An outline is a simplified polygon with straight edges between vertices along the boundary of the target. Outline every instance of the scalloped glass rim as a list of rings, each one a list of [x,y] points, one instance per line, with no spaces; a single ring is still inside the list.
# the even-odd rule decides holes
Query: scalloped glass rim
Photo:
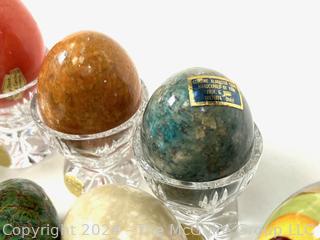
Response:
[[[205,182],[189,182],[177,180],[170,177],[161,173],[152,167],[145,161],[143,152],[142,151],[141,143],[140,126],[136,129],[136,131],[133,142],[133,148],[135,156],[137,159],[141,168],[145,171],[146,174],[151,175],[153,179],[171,186],[174,186],[178,188],[191,189],[209,189],[223,187],[240,180],[247,174],[253,171],[257,168],[262,155],[263,147],[263,141],[261,133],[259,129],[255,123],[254,128],[254,143],[250,159],[241,169],[234,173],[226,177],[218,179],[213,181]]]
[[[30,88],[35,87],[33,86],[37,85],[38,80],[36,79],[30,82],[26,85],[20,88],[13,91],[7,92],[9,93],[4,93],[0,94],[0,99],[4,99],[14,96],[23,92],[29,89]]]
[[[141,102],[139,107],[135,114],[125,122],[114,128],[103,132],[92,134],[76,135],[78,134],[67,134],[53,129],[47,126],[43,121],[39,110],[37,104],[37,94],[34,94],[31,103],[31,115],[33,119],[39,128],[44,131],[47,132],[56,137],[67,140],[80,141],[87,140],[91,140],[108,137],[113,135],[124,130],[133,125],[140,116],[146,105],[148,100],[148,94],[147,89],[143,81],[141,79]]]

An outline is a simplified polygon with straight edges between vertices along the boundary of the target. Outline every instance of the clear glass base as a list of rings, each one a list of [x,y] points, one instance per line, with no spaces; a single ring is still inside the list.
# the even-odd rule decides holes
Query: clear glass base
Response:
[[[238,208],[237,199],[228,205],[219,212],[214,214],[211,212],[200,211],[190,208],[183,208],[168,204],[167,205],[175,215],[181,223],[189,228],[194,229],[193,232],[198,232],[199,238],[200,236],[204,239],[211,240],[226,240],[233,239],[232,236],[236,231],[238,227]]]
[[[148,100],[148,94],[146,88],[142,81],[141,102],[139,108],[133,116],[125,122],[118,126],[112,129],[94,134],[84,135],[65,134],[50,128],[46,125],[42,118],[37,105],[37,94],[33,97],[31,105],[31,114],[35,122],[49,141],[51,146],[59,151],[66,159],[64,171],[64,176],[66,185],[70,191],[76,195],[86,192],[90,189],[97,186],[110,183],[131,185],[137,187],[143,179],[140,176],[139,170],[133,159],[132,146],[132,137],[139,122],[140,124],[142,115]]]
[[[9,133],[10,132],[0,132],[0,150],[1,154],[0,161],[0,166],[11,168],[24,168],[29,167],[42,161],[45,157],[51,153],[50,149],[48,148],[49,144],[45,139],[43,139],[38,129],[34,124],[30,124],[30,126],[26,129]]]
[[[34,123],[33,123],[30,111],[30,105],[32,97],[36,91],[36,79],[27,85],[14,91],[4,94],[0,94],[0,166],[11,168],[26,168],[38,163],[51,153],[48,141],[42,135]]]
[[[255,125],[255,136],[254,143],[250,158],[246,165],[236,172],[227,177],[207,182],[187,182],[174,179],[164,175],[149,165],[145,155],[143,154],[141,142],[140,129],[137,129],[134,140],[134,154],[139,163],[141,171],[145,179],[155,196],[164,202],[173,212],[182,224],[195,229],[207,240],[220,240],[235,239],[233,237],[238,228],[238,215],[237,198],[247,187],[257,170],[262,153],[263,144],[261,133]]]
[[[115,161],[110,161],[113,163],[108,166],[101,168],[89,168],[75,163],[65,158],[64,171],[64,181],[66,186],[71,193],[77,196],[79,196],[83,193],[88,191],[92,188],[103,185],[108,184],[121,184],[139,187],[143,179],[140,174],[139,170],[135,161],[132,157],[132,151],[129,145],[128,145],[122,149],[122,158],[119,158]],[[109,160],[113,157],[109,156]]]

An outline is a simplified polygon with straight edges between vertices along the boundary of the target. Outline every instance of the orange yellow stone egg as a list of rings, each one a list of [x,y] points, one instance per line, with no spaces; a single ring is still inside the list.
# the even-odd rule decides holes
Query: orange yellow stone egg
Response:
[[[86,31],[76,33],[67,37],[55,45],[49,52],[43,63],[39,76],[38,91],[38,102],[40,111],[44,121],[48,126],[60,132],[72,134],[92,134],[105,131],[118,126],[130,118],[137,110],[140,104],[141,90],[140,81],[137,72],[133,63],[123,48],[115,41],[103,34],[95,32]]]

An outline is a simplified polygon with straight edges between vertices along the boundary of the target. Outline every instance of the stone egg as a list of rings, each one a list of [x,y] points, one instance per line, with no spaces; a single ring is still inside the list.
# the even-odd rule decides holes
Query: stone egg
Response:
[[[80,196],[66,216],[64,223],[63,240],[100,240],[115,239],[138,240],[154,240],[158,239],[169,240],[185,240],[186,238],[182,228],[170,211],[158,200],[149,194],[140,190],[128,186],[112,185],[106,185],[94,189]]]
[[[5,148],[3,147],[5,146],[0,145],[0,166],[6,167],[10,167],[11,163],[11,158],[9,154]]]
[[[249,107],[243,95],[236,84],[230,79],[215,71],[204,68],[191,68],[178,73],[169,78],[166,82],[155,91],[148,104],[144,113],[141,131],[142,148],[146,161],[154,168],[160,172],[172,178],[185,181],[198,182],[210,181],[225,177],[239,170],[246,164],[250,157],[253,145],[254,133],[254,125]]]
[[[45,48],[41,33],[37,25],[37,24],[28,10],[20,0],[1,0],[0,3],[0,82],[0,94],[8,93],[23,87],[37,78],[42,62],[45,56]],[[22,94],[4,99],[0,99],[0,107],[7,107],[13,105],[18,99],[22,99]],[[28,97],[28,92],[26,92],[24,97]]]
[[[45,123],[50,127],[60,132],[72,134],[92,134],[105,131],[114,128],[129,119],[137,110],[140,103],[141,91],[141,87],[139,78],[133,63],[127,54],[118,43],[101,33],[85,31],[76,33],[67,37],[55,45],[49,52],[43,63],[39,76],[38,91],[38,103],[41,115]]]
[[[273,212],[265,224],[265,225],[258,240],[314,240],[319,239],[320,235],[320,182],[319,182],[302,189],[297,193],[288,198],[285,202],[281,203],[279,207]]]
[[[57,213],[52,203],[42,188],[30,180],[20,179],[12,179],[0,183],[0,239],[25,239],[29,240],[34,239],[47,240],[56,239],[60,239],[59,224]]]

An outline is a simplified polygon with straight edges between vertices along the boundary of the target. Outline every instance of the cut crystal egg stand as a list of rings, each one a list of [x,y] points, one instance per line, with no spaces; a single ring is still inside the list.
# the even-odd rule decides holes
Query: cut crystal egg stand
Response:
[[[65,157],[64,178],[66,185],[71,192],[78,196],[96,186],[112,183],[125,184],[138,187],[142,181],[137,166],[138,164],[141,173],[154,194],[168,206],[183,225],[193,228],[206,239],[229,239],[238,227],[238,211],[237,198],[246,188],[256,172],[262,152],[262,137],[259,129],[255,126],[254,144],[250,159],[240,170],[224,178],[209,182],[186,182],[173,179],[160,173],[148,164],[142,152],[139,124],[148,100],[147,88],[142,83],[142,97],[141,104],[138,110],[129,120],[115,128],[98,134],[82,135],[64,134],[48,127],[42,120],[37,104],[37,95],[35,94],[31,103],[31,114],[36,124],[43,134],[43,138],[47,141],[52,149],[57,149]]]
[[[138,123],[139,123],[148,100],[148,94],[145,86],[142,82],[142,90],[140,107],[137,111],[130,119],[118,126],[107,131],[95,134],[85,135],[81,135],[67,134],[60,132],[48,127],[43,121],[39,110],[37,106],[37,94],[33,97],[31,109],[33,119],[50,143],[51,148],[58,150],[65,158],[64,175],[65,184],[72,193],[78,196],[82,193],[87,191],[96,186],[112,183],[123,184],[134,186],[139,186],[141,179],[140,174],[132,154],[132,136]]]
[[[7,102],[11,105],[5,106],[0,108],[0,166],[11,168],[24,168],[29,167],[39,162],[51,153],[49,148],[49,144],[45,138],[44,139],[33,121],[30,112],[30,105],[32,97],[36,91],[37,80],[34,80],[23,87],[11,92],[0,94],[0,102]]]
[[[205,239],[230,239],[230,236],[238,229],[238,211],[237,198],[241,192],[245,190],[256,172],[262,152],[263,143],[261,133],[255,125],[254,134],[254,146],[249,161],[238,171],[227,177],[213,181],[207,182],[188,182],[176,180],[164,175],[150,166],[146,160],[141,147],[141,143],[140,129],[138,128],[135,134],[134,141],[134,153],[136,158],[139,163],[142,174],[154,194],[170,208],[181,223],[189,227],[195,228],[203,235]]]

